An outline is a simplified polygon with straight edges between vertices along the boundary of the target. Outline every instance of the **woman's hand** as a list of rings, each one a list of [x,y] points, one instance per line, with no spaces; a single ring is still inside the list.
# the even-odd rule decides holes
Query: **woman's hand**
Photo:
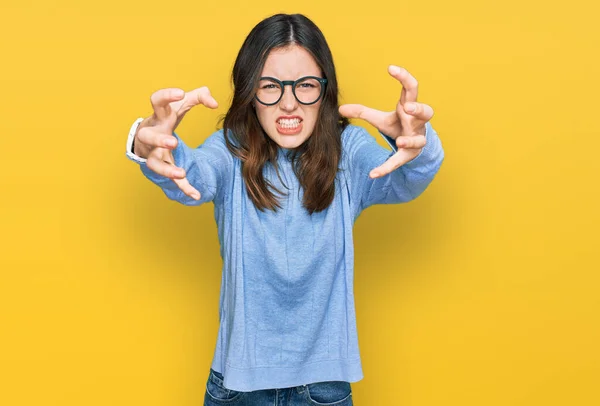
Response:
[[[196,200],[200,200],[200,194],[187,180],[185,170],[175,166],[172,151],[177,145],[177,140],[172,134],[187,112],[193,107],[200,104],[213,109],[217,108],[218,104],[207,87],[202,87],[186,93],[182,89],[172,88],[159,90],[152,94],[151,103],[154,111],[153,115],[143,120],[137,130],[134,140],[134,153],[138,156],[147,159],[146,166],[158,174],[172,179],[185,194]]]
[[[359,118],[365,120],[374,126],[383,134],[395,139],[398,151],[380,166],[370,171],[370,177],[375,178],[384,176],[418,156],[426,143],[425,134],[425,125],[433,116],[433,110],[430,106],[417,102],[417,93],[418,81],[405,69],[391,64],[388,69],[389,74],[400,82],[402,86],[401,96],[394,111],[388,112],[379,111],[359,104],[347,104],[340,106],[339,111],[341,115],[350,118]]]

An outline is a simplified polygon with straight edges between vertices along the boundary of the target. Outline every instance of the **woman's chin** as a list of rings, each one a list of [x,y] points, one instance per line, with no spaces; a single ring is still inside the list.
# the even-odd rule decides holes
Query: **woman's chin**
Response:
[[[298,147],[303,144],[308,137],[303,135],[302,133],[295,135],[283,135],[278,133],[276,137],[270,137],[279,147],[287,149],[294,149]]]
[[[284,140],[283,142],[279,142],[277,143],[280,148],[290,149],[294,149],[301,145],[301,142],[294,142],[291,140]]]

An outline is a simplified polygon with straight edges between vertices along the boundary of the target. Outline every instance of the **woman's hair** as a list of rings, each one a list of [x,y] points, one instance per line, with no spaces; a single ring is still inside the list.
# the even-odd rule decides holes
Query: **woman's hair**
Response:
[[[333,202],[335,187],[334,183],[341,157],[341,132],[350,122],[338,113],[338,86],[332,54],[322,32],[311,20],[300,14],[277,14],[265,19],[255,26],[245,40],[237,56],[232,73],[234,92],[231,106],[223,119],[224,135],[228,149],[241,160],[243,176],[248,194],[257,208],[262,211],[269,209],[274,211],[281,206],[274,193],[284,194],[263,176],[263,169],[268,162],[272,164],[280,180],[277,163],[278,145],[266,135],[259,122],[253,103],[262,70],[271,50],[293,45],[301,46],[313,56],[327,82],[312,135],[301,145],[291,152],[292,167],[304,192],[303,205],[310,214],[326,209]]]

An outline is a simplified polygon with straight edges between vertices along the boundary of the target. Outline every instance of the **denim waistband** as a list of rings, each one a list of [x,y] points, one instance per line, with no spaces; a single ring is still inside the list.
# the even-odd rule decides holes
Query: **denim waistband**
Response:
[[[225,387],[223,382],[224,378],[224,377],[221,373],[216,371],[211,368],[210,371],[210,378],[214,383],[223,387]],[[283,388],[263,389],[266,390],[277,390],[290,389],[294,389],[299,393],[303,393],[306,389],[306,385],[295,386],[297,387],[287,388]]]

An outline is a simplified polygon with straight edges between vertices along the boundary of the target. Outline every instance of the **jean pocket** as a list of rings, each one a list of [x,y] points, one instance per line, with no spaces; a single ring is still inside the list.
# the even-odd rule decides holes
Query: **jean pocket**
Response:
[[[244,392],[237,391],[226,388],[223,384],[223,376],[222,374],[211,369],[209,375],[206,386],[206,392],[209,397],[213,402],[221,404],[230,404],[237,401],[241,399]]]
[[[351,383],[343,381],[327,381],[325,382],[319,382],[306,385],[308,399],[311,404],[316,405],[325,405],[329,406],[338,405],[351,405]]]

